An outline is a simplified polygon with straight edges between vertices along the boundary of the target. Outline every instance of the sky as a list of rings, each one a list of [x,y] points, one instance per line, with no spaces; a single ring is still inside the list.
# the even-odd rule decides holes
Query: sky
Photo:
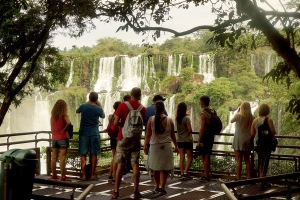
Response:
[[[81,37],[76,39],[68,37],[61,35],[55,36],[53,44],[60,49],[63,50],[64,48],[71,49],[74,44],[78,47],[87,46],[93,47],[92,46],[97,44],[96,41],[101,38],[107,37],[111,37],[120,39],[128,43],[137,44],[143,44],[142,40],[146,37],[139,33],[139,35],[133,32],[130,28],[128,32],[124,31],[115,32],[121,24],[121,23],[112,22],[108,24],[101,22],[95,20],[96,29],[92,30],[85,34]],[[215,16],[211,14],[211,5],[206,5],[195,8],[196,7],[191,7],[188,9],[177,9],[171,10],[171,16],[174,18],[169,21],[162,24],[163,27],[172,28],[178,31],[184,31],[199,25],[212,25],[214,22]],[[148,43],[163,43],[167,39],[171,38],[172,34],[168,33],[162,33],[161,37],[155,41],[149,36]]]
[[[120,39],[128,43],[135,44],[143,44],[142,40],[146,38],[141,34],[137,34],[132,31],[132,29],[127,30],[129,32],[123,31],[115,32],[122,23],[112,22],[108,24],[95,20],[96,29],[90,31],[85,33],[82,37],[76,39],[61,35],[56,36],[53,41],[54,46],[55,46],[62,50],[65,48],[71,49],[74,44],[78,47],[87,46],[91,47],[97,44],[97,40],[101,38],[110,37]],[[173,19],[162,24],[162,26],[167,28],[171,28],[177,31],[185,31],[196,26],[203,25],[213,25],[216,16],[211,13],[211,4],[206,4],[203,6],[196,7],[192,6],[188,9],[172,9],[170,13]],[[157,43],[162,44],[166,39],[171,39],[172,35],[171,33],[162,33],[160,38],[158,38],[155,42],[149,34],[148,41],[150,44]],[[280,7],[279,1],[272,0],[272,5],[276,8]],[[264,10],[269,7],[263,5]],[[153,23],[152,25],[158,26]]]

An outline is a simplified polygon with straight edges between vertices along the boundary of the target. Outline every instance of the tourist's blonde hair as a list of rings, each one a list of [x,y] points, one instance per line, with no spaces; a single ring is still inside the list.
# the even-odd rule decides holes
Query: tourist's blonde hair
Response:
[[[67,104],[64,100],[61,99],[57,100],[57,101],[53,107],[51,113],[51,117],[57,120],[58,118],[64,116],[62,115],[67,115],[68,110],[67,109]]]
[[[254,116],[252,115],[250,103],[248,102],[243,102],[240,107],[240,111],[239,114],[241,122],[241,126],[242,130],[250,129],[251,127],[252,122],[254,118]]]

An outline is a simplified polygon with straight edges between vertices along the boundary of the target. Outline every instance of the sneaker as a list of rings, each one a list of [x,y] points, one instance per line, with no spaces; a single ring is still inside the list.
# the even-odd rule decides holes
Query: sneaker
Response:
[[[108,178],[108,183],[112,183],[113,179],[112,175],[111,177],[110,175]]]
[[[167,194],[166,190],[165,189],[161,189],[161,187],[159,190],[159,194],[163,195]]]
[[[118,199],[119,195],[119,193],[118,192],[114,192],[112,195],[112,199]]]
[[[60,180],[61,181],[70,181],[71,182],[72,181],[71,178],[64,176],[65,177],[61,177]]]
[[[210,181],[210,178],[208,178],[204,176],[199,179],[201,181]]]
[[[51,178],[51,180],[58,180],[60,178],[56,175],[52,175]]]
[[[184,174],[181,174],[180,176],[180,180],[184,180],[185,179]]]
[[[134,199],[138,199],[142,198],[142,194],[141,196],[140,192],[135,192],[134,195]]]
[[[159,188],[155,188],[153,192],[157,194],[158,192],[159,194],[160,189]]]
[[[191,179],[193,178],[189,175],[191,174],[183,174],[184,179]]]

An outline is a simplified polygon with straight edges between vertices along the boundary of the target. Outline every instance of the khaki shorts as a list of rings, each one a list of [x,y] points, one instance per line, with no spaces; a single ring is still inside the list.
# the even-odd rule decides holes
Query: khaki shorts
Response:
[[[123,138],[123,139],[117,142],[116,153],[116,162],[120,164],[124,164],[128,161],[130,160],[130,163],[133,164],[139,164],[140,152],[140,150],[141,146],[140,141],[128,141],[127,138]]]

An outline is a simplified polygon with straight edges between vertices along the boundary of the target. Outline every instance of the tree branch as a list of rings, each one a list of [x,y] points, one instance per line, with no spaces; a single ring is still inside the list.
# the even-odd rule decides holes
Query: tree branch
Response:
[[[208,25],[197,26],[193,28],[186,31],[180,32],[174,30],[169,28],[159,27],[138,27],[134,26],[127,16],[123,16],[125,19],[127,23],[135,32],[150,31],[161,31],[173,33],[176,37],[182,36],[190,34],[199,30],[207,29],[211,31],[218,30],[216,29],[224,28],[237,23],[249,20],[249,17],[245,16],[242,16],[241,18],[224,21],[223,23],[216,26]]]

